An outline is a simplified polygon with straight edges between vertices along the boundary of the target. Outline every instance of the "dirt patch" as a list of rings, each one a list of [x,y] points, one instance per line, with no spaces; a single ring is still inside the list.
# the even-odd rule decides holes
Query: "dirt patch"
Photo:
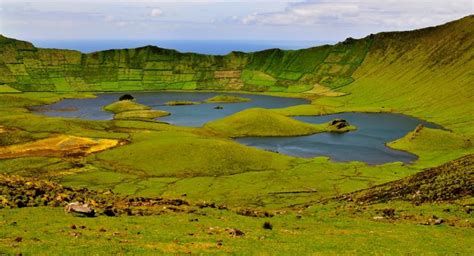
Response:
[[[0,147],[0,159],[36,156],[53,156],[57,157],[72,156],[84,156],[92,153],[101,151],[120,145],[122,141],[110,139],[98,139],[65,135],[60,135],[58,136],[52,137],[22,144],[10,145],[11,146]]]

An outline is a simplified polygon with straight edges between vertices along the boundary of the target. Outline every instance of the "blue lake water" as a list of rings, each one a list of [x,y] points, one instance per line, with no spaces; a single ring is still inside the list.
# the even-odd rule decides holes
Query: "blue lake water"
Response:
[[[372,164],[380,164],[398,161],[408,163],[417,159],[416,155],[401,151],[391,149],[385,146],[386,143],[400,138],[420,124],[433,128],[441,128],[441,127],[416,118],[398,114],[382,113],[342,113],[333,115],[319,116],[302,116],[293,118],[310,123],[325,123],[337,118],[345,119],[359,128],[355,131],[344,133],[323,133],[306,136],[290,137],[249,137],[235,139],[239,142],[246,145],[294,156],[303,157],[328,156],[333,160],[342,162],[351,161],[360,161]],[[201,101],[222,93],[202,92],[137,92],[132,94],[137,102],[158,109],[168,111],[172,115],[158,119],[158,120],[177,125],[198,127],[210,121],[227,116],[245,109],[255,107],[270,108],[280,108],[309,103],[303,99],[288,98],[248,94],[231,94],[237,96],[251,98],[250,102],[223,104],[208,104],[177,106],[164,106],[167,101]],[[83,99],[66,99],[55,104],[31,108],[36,112],[50,116],[78,118],[93,120],[109,120],[113,119],[113,114],[102,110],[102,107],[116,101],[124,93],[100,93],[97,98]],[[223,105],[223,109],[214,109],[218,105]]]

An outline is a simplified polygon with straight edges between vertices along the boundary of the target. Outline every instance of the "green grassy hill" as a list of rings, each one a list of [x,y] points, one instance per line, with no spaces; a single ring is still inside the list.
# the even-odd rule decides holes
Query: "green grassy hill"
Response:
[[[224,56],[218,56],[179,52],[152,46],[147,46],[134,49],[110,50],[84,54],[77,51],[36,48],[30,43],[0,36],[0,84],[5,84],[23,91],[113,91],[175,89],[206,89],[264,91],[287,91],[294,92],[309,90],[317,83],[333,87],[344,85],[353,81],[351,76],[363,59],[372,41],[370,38],[356,41],[349,41],[332,46],[326,46],[294,51],[287,51],[273,49],[252,53],[233,52]]]
[[[375,35],[371,48],[362,64],[353,75],[355,82],[345,87],[343,91],[351,94],[344,99],[344,104],[351,105],[377,106],[387,108],[394,108],[398,111],[410,114],[442,124],[456,131],[474,134],[472,114],[474,110],[474,16],[471,15],[460,20],[443,25],[409,32],[385,33]]]

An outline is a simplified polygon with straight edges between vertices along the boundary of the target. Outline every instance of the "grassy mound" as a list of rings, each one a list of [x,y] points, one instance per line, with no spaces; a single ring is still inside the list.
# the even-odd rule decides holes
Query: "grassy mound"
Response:
[[[170,113],[165,111],[159,110],[153,110],[149,107],[129,100],[124,100],[122,101],[118,101],[104,107],[103,109],[107,111],[115,113],[114,119],[125,119],[134,120],[149,119],[153,119],[165,116],[170,115]]]
[[[191,105],[195,105],[200,104],[199,102],[189,101],[168,101],[170,102],[166,102],[165,105],[170,106],[176,106]]]
[[[258,108],[252,108],[234,114],[224,118],[207,123],[204,127],[232,137],[261,136],[296,136],[307,135],[322,132],[347,132],[356,128],[352,126],[347,126],[343,128],[338,128],[330,124],[312,124],[306,123],[281,115],[269,110]]]
[[[98,164],[113,171],[130,173],[131,169],[137,174],[156,177],[180,177],[213,176],[227,175],[252,171],[283,170],[290,167],[293,158],[244,146],[236,142],[197,135],[185,132],[168,131],[158,132],[148,132],[134,133],[131,144],[103,152],[97,155]]]
[[[358,192],[352,194],[344,197],[360,202],[381,203],[396,200],[400,200],[411,201],[417,203],[454,200],[467,196],[472,196],[474,193],[474,183],[472,178],[474,177],[474,155],[468,155],[440,166],[428,169],[424,171],[397,181],[391,182]]]
[[[127,111],[119,113],[114,116],[115,119],[126,119],[130,120],[139,119],[137,120],[144,119],[154,119],[156,118],[170,115],[170,113],[165,111],[159,110],[138,110],[134,111]]]
[[[151,108],[147,106],[135,102],[133,101],[126,100],[122,101],[118,101],[108,105],[103,108],[105,110],[117,114],[122,112],[131,111],[146,110],[150,110]]]
[[[250,99],[242,97],[233,96],[229,95],[218,95],[203,101],[206,103],[234,103],[245,102],[249,102],[250,100]]]

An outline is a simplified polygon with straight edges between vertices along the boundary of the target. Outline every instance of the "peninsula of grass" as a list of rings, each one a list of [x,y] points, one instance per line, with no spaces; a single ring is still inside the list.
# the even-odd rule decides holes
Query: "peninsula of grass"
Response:
[[[137,110],[135,111],[127,111],[118,113],[114,115],[114,119],[126,119],[130,120],[139,119],[153,119],[170,115],[170,113],[166,111],[160,110]]]
[[[104,107],[103,109],[110,112],[114,112],[114,119],[126,119],[133,120],[150,119],[154,119],[156,118],[170,115],[170,113],[162,110],[153,110],[149,107],[135,102],[130,100],[124,100],[122,101],[118,101]]]
[[[233,103],[248,102],[251,100],[248,98],[240,97],[228,95],[218,95],[211,98],[205,100],[204,103]]]
[[[310,135],[311,134],[325,132],[346,132],[357,129],[354,126],[348,125],[338,127],[336,122],[335,123],[313,124],[303,122],[276,113],[270,110],[259,108],[254,108],[250,109],[247,109],[229,116],[205,124],[204,127],[228,136],[231,137],[271,137],[294,136]]]
[[[177,106],[194,105],[201,104],[200,102],[188,101],[168,101],[170,102],[166,102],[165,105],[170,106]]]

